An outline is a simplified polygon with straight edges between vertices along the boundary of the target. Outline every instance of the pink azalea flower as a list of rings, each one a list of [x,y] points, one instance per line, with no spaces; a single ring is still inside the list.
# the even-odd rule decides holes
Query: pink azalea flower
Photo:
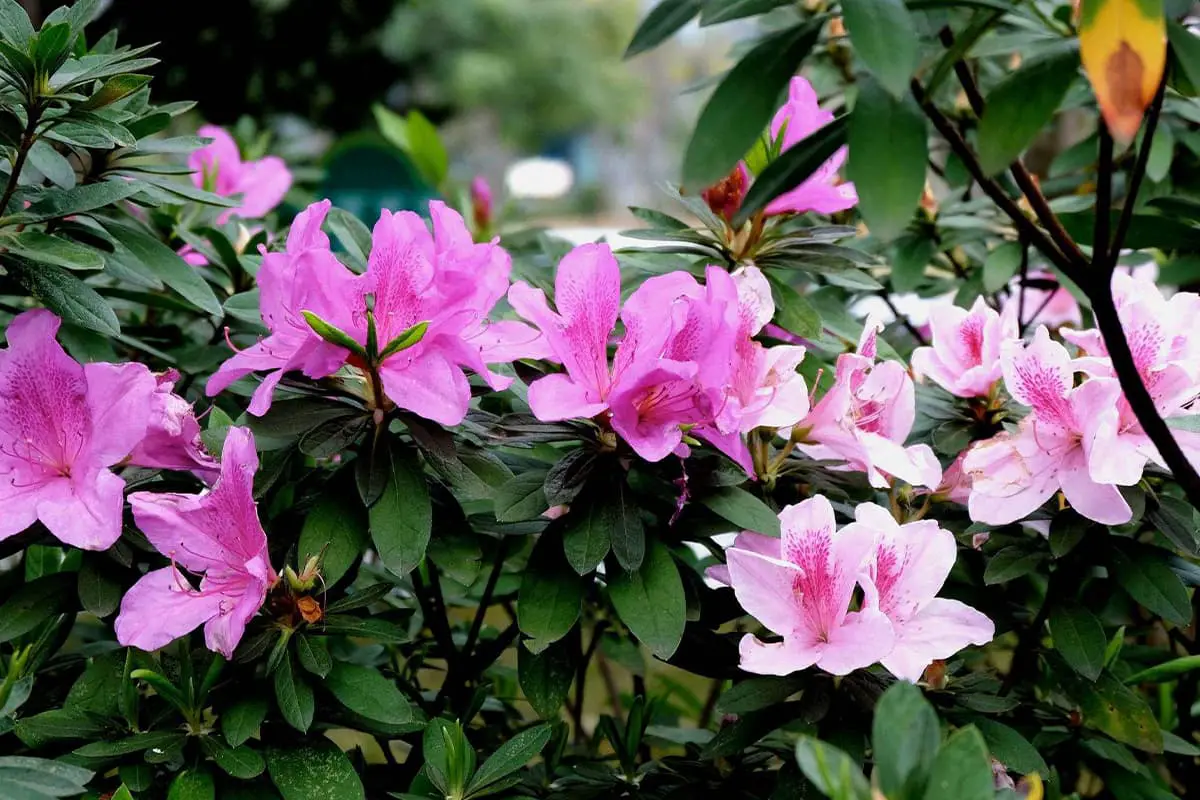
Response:
[[[1070,358],[1064,346],[1052,341],[1045,326],[1039,326],[1033,342],[1007,341],[1002,348],[1001,361],[1006,386],[1013,399],[1031,408],[1016,434],[1003,433],[971,447],[962,466],[973,477],[968,507],[973,520],[996,525],[1011,523],[1028,515],[1060,489],[1079,513],[1100,523],[1114,525],[1129,521],[1132,512],[1109,476],[1091,466],[1095,459],[1108,460],[1117,455],[1098,447],[1097,432],[1116,425],[1119,386],[1115,379],[1093,378],[1074,388]]]
[[[355,277],[336,258],[329,249],[329,240],[320,227],[332,204],[326,199],[310,206],[297,216],[291,227],[284,253],[265,253],[257,276],[263,320],[270,333],[268,337],[228,359],[207,382],[206,393],[213,397],[239,379],[257,371],[270,371],[253,394],[248,410],[259,417],[269,410],[274,389],[288,371],[299,371],[314,379],[332,375],[345,361],[346,351],[326,342],[313,332],[300,312],[309,310],[340,328],[348,325],[355,292]]]
[[[886,489],[890,484],[889,475],[915,486],[937,487],[941,479],[941,467],[931,448],[924,444],[903,446],[915,422],[915,391],[912,379],[901,363],[893,361],[876,362],[876,337],[880,326],[868,320],[856,353],[844,353],[838,357],[835,383],[798,426],[806,430],[805,442],[798,447],[812,458],[845,461],[848,469],[866,472],[871,485]]]
[[[838,183],[837,173],[847,157],[849,148],[843,147],[821,166],[802,184],[772,200],[766,207],[766,215],[814,211],[821,214],[829,214],[851,208],[857,204],[858,197],[853,183]],[[788,100],[777,112],[772,121],[771,132],[773,138],[783,135],[781,151],[786,151],[833,120],[833,114],[820,108],[818,98],[811,84],[801,76],[791,78]]]
[[[180,374],[172,369],[156,376],[156,388],[151,397],[146,436],[133,450],[129,457],[129,463],[138,466],[160,469],[189,470],[207,483],[216,478],[220,466],[206,451],[201,440],[201,430],[192,405],[173,391]]]
[[[1195,321],[1200,315],[1200,297],[1192,293],[1178,293],[1167,300],[1151,280],[1118,272],[1113,279],[1114,300],[1141,379],[1151,395],[1160,416],[1167,418],[1196,414],[1193,402],[1200,396],[1200,336],[1195,333]],[[1116,419],[1104,418],[1109,424],[1096,431],[1100,439],[1091,451],[1091,469],[1097,479],[1127,485],[1139,481],[1148,459],[1163,465],[1161,456],[1142,428],[1123,393],[1118,400]],[[1095,329],[1078,331],[1063,328],[1061,332],[1063,337],[1080,348],[1082,356],[1074,361],[1075,368],[1094,378],[1116,378],[1102,335]],[[1200,464],[1200,433],[1179,430],[1172,432],[1190,460]]]
[[[265,533],[259,521],[252,491],[258,463],[251,431],[234,426],[227,435],[222,454],[219,477],[211,490],[199,495],[135,493],[129,497],[137,525],[158,551],[172,560],[172,565],[145,574],[124,596],[115,626],[119,643],[149,651],[156,650],[204,624],[206,646],[230,659],[250,620],[261,607],[276,576],[270,564]],[[198,589],[193,587],[180,568],[202,576]]]
[[[226,197],[241,196],[240,206],[223,211],[217,219],[222,224],[234,215],[249,219],[263,217],[280,203],[291,186],[292,176],[283,160],[275,156],[268,156],[256,161],[242,161],[236,142],[224,129],[212,125],[204,125],[198,131],[199,136],[213,139],[211,143],[193,152],[189,158],[189,165],[193,170],[192,181],[199,188],[209,186],[214,193]]]
[[[543,355],[545,348],[537,331],[519,322],[490,323],[487,316],[509,288],[510,258],[495,240],[476,245],[461,216],[437,200],[429,204],[433,225],[432,235],[421,217],[408,211],[394,213],[384,210],[374,229],[367,271],[359,281],[352,317],[346,331],[364,345],[367,339],[366,298],[372,296],[380,349],[414,324],[429,322],[425,335],[417,344],[390,356],[378,367],[385,393],[392,402],[423,417],[448,425],[458,424],[466,415],[472,393],[463,368],[474,370],[495,390],[505,389],[512,379],[489,371],[487,364]]]
[[[1082,318],[1080,307],[1072,294],[1065,288],[1060,285],[1052,290],[1039,288],[1025,287],[1024,313],[1027,317],[1025,325],[1043,324],[1053,328],[1066,324],[1079,325]],[[1018,305],[1021,289],[1019,276],[1010,283],[1011,291],[1005,303],[1005,308]],[[1054,273],[1041,270],[1033,270],[1028,273],[1028,279],[1058,282],[1058,278]]]
[[[95,363],[81,365],[69,357],[55,339],[61,320],[49,311],[38,309],[22,313],[7,327],[8,348],[0,352],[0,539],[8,538],[40,520],[60,542],[84,549],[107,550],[121,534],[124,482],[108,468],[121,463],[145,436],[156,381],[144,365]]]
[[[878,608],[890,620],[894,634],[894,646],[880,663],[899,678],[916,683],[932,661],[948,658],[969,645],[984,645],[995,636],[994,624],[986,616],[958,601],[936,597],[956,561],[957,547],[953,534],[939,527],[936,521],[926,520],[899,525],[887,510],[875,504],[867,503],[856,506],[856,522],[843,528],[842,534],[859,529],[874,535],[874,550],[867,560],[865,591],[869,587],[878,593]]]
[[[765,643],[749,633],[740,642],[741,669],[758,674],[785,675],[814,666],[839,676],[876,663],[891,651],[894,637],[891,623],[873,602],[875,591],[864,586],[866,601],[859,611],[848,611],[857,582],[869,583],[864,570],[875,541],[873,532],[857,524],[837,532],[832,507],[825,497],[816,496],[781,511],[782,538],[776,539],[755,534],[743,534],[727,552],[729,577],[738,601],[746,611],[783,638],[779,643]]]
[[[966,398],[987,397],[1001,376],[1000,347],[1004,339],[1017,338],[1016,321],[1012,313],[998,314],[980,296],[969,311],[956,306],[938,306],[929,313],[932,333],[932,346],[918,347],[911,356],[915,372],[933,380],[953,395]]]

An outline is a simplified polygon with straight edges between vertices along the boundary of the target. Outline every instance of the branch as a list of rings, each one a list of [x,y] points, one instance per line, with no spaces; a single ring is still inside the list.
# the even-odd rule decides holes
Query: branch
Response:
[[[11,173],[3,195],[0,199],[0,214],[6,214],[8,205],[17,187],[20,175],[30,150],[35,140],[36,128],[39,121],[40,113],[36,106],[30,105],[28,109],[28,121],[12,165]]]
[[[464,657],[470,657],[475,647],[487,610],[491,606],[493,597],[498,580],[501,574],[507,553],[507,538],[501,538],[497,545],[496,558],[486,584],[465,643],[462,650]]]
[[[1109,265],[1108,274],[1110,278],[1118,260],[1120,252],[1132,221],[1137,195],[1145,175],[1153,140],[1164,99],[1167,82],[1167,75],[1165,71],[1162,80],[1147,112],[1143,141],[1134,166],[1113,241],[1108,261]]]
[[[897,321],[902,324],[913,337],[920,346],[927,346],[928,342],[921,333],[906,316],[901,313],[897,308],[886,290],[878,294],[882,299]]]
[[[1107,276],[1108,281],[1101,281],[1097,275],[1097,285],[1102,285],[1111,280],[1112,267],[1115,266],[1115,254],[1110,260],[1109,255],[1112,196],[1113,158],[1114,143],[1109,130],[1102,118],[1098,128],[1099,140],[1099,160],[1095,210],[1095,218],[1092,254],[1092,262],[1101,275]],[[1126,203],[1127,208],[1132,204]]]

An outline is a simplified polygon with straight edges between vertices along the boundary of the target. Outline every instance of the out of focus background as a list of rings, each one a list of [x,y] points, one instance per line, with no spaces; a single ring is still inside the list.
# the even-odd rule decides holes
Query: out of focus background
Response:
[[[248,153],[269,150],[285,157],[296,172],[301,195],[288,200],[304,202],[303,192],[328,195],[348,210],[416,206],[436,190],[387,135],[387,110],[403,118],[415,110],[435,126],[446,151],[450,179],[464,186],[477,175],[487,178],[506,217],[576,230],[586,239],[590,229],[620,227],[631,221],[626,206],[669,206],[660,183],[678,178],[680,156],[710,82],[728,66],[732,45],[747,35],[746,25],[691,26],[666,45],[626,63],[620,59],[634,29],[654,3],[649,0],[229,0],[186,6],[160,0],[109,1],[95,28],[116,28],[121,42],[160,42],[152,53],[164,61],[155,68],[155,101],[196,100],[192,123],[211,122],[232,129]],[[58,0],[22,0],[36,21],[63,3]]]

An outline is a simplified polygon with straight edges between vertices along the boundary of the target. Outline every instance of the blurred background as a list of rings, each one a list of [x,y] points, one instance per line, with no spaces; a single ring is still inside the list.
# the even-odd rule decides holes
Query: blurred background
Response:
[[[588,229],[627,226],[627,205],[670,206],[660,184],[678,178],[681,154],[710,80],[729,64],[732,44],[747,34],[745,25],[691,26],[666,45],[626,63],[620,58],[637,24],[654,3],[648,0],[224,0],[182,7],[162,0],[109,1],[94,30],[118,29],[120,43],[160,42],[151,54],[163,60],[155,69],[155,101],[196,100],[192,125],[209,122],[232,129],[250,158],[269,150],[285,157],[297,173],[300,194],[288,198],[292,206],[324,194],[351,211],[419,205],[436,190],[381,130],[381,107],[403,117],[416,110],[436,126],[447,155],[450,183],[465,187],[477,174],[486,177],[507,220],[554,225],[590,238]],[[22,0],[36,22],[64,1]]]

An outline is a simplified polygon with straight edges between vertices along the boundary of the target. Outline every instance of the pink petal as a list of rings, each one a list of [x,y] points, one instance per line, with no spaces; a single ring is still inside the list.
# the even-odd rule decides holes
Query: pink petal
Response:
[[[52,534],[63,543],[87,550],[104,550],[112,546],[121,535],[124,481],[105,469],[74,472],[70,479],[61,479],[47,484],[37,503],[37,516]]]
[[[1026,344],[1018,340],[1011,340],[1005,343],[1001,352],[1001,363],[1007,389],[1016,401],[1032,408],[1039,419],[1047,423],[1070,427],[1074,424],[1065,397],[1073,382],[1073,374],[1068,353],[1062,345],[1051,340],[1045,326],[1039,326],[1032,343]]]
[[[118,641],[124,646],[131,646],[147,651],[157,650],[198,627],[219,614],[224,597],[217,593],[203,593],[191,588],[184,577],[173,565],[147,573],[125,594],[114,626]]]
[[[747,672],[763,675],[785,676],[808,668],[815,664],[820,654],[819,649],[803,646],[793,639],[787,639],[783,642],[775,643],[764,643],[751,634],[747,634],[741,639],[739,647],[741,669]]]
[[[794,564],[751,551],[732,548],[726,551],[730,583],[741,606],[767,628],[786,637],[799,626],[802,614],[797,596],[804,574],[802,570]]]
[[[528,401],[534,414],[539,420],[548,422],[575,419],[588,419],[606,410],[608,406],[603,402],[594,402],[589,399],[591,393],[584,387],[576,383],[567,374],[557,373],[545,376],[536,380],[529,386]]]
[[[379,368],[385,392],[397,406],[444,425],[457,425],[465,418],[470,402],[470,385],[461,369],[453,364],[437,351],[427,351],[419,357],[413,355],[414,348],[395,355]]]
[[[248,575],[236,573],[220,581],[220,593],[224,598],[218,614],[210,618],[205,624],[205,639],[208,649],[221,653],[228,659],[233,657],[233,653],[244,634],[247,623],[264,604],[269,584]],[[207,586],[211,581],[211,574],[201,583],[201,592],[207,591]]]
[[[968,645],[985,645],[995,636],[995,627],[991,620],[983,614],[955,600],[936,598],[923,607],[917,615],[902,622],[894,622],[896,637],[894,649],[881,660],[884,666],[898,678],[914,682],[919,680],[927,667],[935,660],[948,659]]]
[[[971,520],[994,525],[1007,524],[1026,517],[1052,496],[1059,488],[1058,468],[1061,454],[1043,450],[1029,427],[1016,436],[1001,434],[989,440],[975,444],[964,459],[963,468],[972,479],[972,488],[968,503]]]
[[[263,217],[280,203],[292,185],[292,175],[282,158],[274,156],[268,156],[258,161],[245,163],[236,189],[242,196],[241,205],[232,211],[243,218],[252,219]]]
[[[871,609],[847,614],[842,624],[830,632],[829,640],[824,646],[816,665],[833,675],[845,675],[855,670],[867,667],[879,661],[892,649],[894,638],[892,625],[888,618],[878,611]]]
[[[1074,451],[1070,458],[1064,459],[1059,473],[1063,493],[1070,504],[1082,515],[1097,522],[1109,525],[1118,525],[1128,522],[1132,517],[1132,511],[1115,485],[1096,482],[1089,473],[1088,466],[1081,451]]]
[[[123,460],[145,436],[151,407],[151,399],[158,386],[154,377],[145,365],[134,363],[118,364],[93,363],[83,366],[87,384],[87,401],[91,417],[92,432],[85,457],[97,466],[108,466]]]

